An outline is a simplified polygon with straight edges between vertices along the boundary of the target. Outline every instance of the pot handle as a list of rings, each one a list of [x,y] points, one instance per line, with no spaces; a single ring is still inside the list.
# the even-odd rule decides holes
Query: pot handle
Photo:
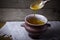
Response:
[[[48,25],[46,26],[51,27],[51,24],[49,22],[45,24]]]

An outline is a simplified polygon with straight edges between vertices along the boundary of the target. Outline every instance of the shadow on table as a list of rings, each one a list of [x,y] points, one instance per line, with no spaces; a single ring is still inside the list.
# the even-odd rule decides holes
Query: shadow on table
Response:
[[[48,30],[40,36],[40,39],[47,40],[60,40],[60,30]]]

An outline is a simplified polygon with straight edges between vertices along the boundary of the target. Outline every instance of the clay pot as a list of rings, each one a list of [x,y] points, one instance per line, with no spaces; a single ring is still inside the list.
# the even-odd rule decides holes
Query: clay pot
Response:
[[[36,18],[37,17],[44,21],[44,24],[43,25],[39,25],[38,23],[38,25],[29,23],[27,20],[27,18],[30,18],[31,16],[35,16],[34,15],[35,14],[32,14],[25,17],[25,21],[24,25],[23,23],[24,27],[28,33],[29,37],[34,38],[32,39],[36,39],[40,38],[40,35],[44,33],[48,28],[50,25],[51,24],[48,24],[47,20],[48,21],[46,17],[42,15],[36,14],[35,13]]]
[[[46,24],[42,26],[30,26],[25,23],[24,26],[24,27],[28,33],[29,37],[33,38],[34,39],[39,39],[40,38],[40,34],[41,36],[48,28],[49,26],[50,28],[50,24]]]

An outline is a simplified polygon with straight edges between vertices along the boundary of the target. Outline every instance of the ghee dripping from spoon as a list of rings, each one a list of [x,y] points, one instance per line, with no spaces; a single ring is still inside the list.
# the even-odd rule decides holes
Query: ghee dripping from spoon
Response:
[[[30,9],[34,11],[34,17],[35,15],[36,14],[38,10],[42,9],[47,1],[43,1],[39,0],[38,1],[33,3],[33,4],[30,5]]]

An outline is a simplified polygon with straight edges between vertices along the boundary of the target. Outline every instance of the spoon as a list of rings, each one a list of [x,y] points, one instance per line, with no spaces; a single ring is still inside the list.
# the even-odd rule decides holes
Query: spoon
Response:
[[[34,10],[38,10],[44,7],[45,3],[51,0],[44,0],[46,1],[41,1],[40,4],[37,0],[37,2],[30,5],[30,9]]]

